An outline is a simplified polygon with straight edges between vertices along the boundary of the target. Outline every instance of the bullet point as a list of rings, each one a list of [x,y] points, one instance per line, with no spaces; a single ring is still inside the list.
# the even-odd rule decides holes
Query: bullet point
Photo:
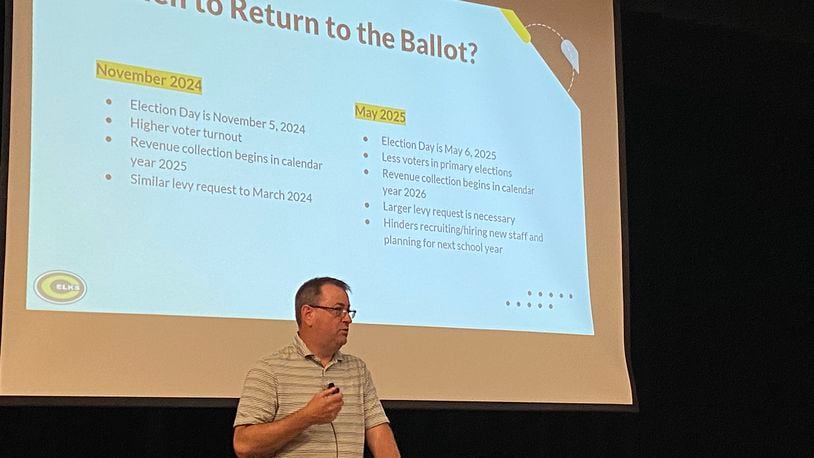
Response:
[[[363,173],[366,175],[369,173],[368,169],[364,169]]]
[[[106,136],[105,139],[106,142],[111,142],[112,138],[110,136]]]
[[[107,98],[105,102],[107,105],[111,105],[112,104],[112,100],[108,98],[108,100]]]
[[[109,181],[112,179],[112,175],[108,173],[109,174],[105,174],[105,179]]]
[[[368,141],[368,137],[366,136],[364,136],[363,139],[364,142],[367,142]]]
[[[364,204],[365,208],[369,208],[369,206],[370,206],[368,202],[365,202]]]
[[[366,158],[368,158],[368,154],[366,151],[364,154],[363,152],[363,157]]]
[[[106,119],[105,117],[105,122],[109,124],[112,123],[112,118],[108,117]]]
[[[365,219],[365,223],[367,226],[370,222],[369,219]]]

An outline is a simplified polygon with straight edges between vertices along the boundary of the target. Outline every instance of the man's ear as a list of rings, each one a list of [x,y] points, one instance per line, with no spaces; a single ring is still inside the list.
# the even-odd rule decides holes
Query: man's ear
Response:
[[[302,305],[300,310],[301,312],[301,319],[303,326],[307,326],[309,327],[313,325],[314,309],[306,305]]]

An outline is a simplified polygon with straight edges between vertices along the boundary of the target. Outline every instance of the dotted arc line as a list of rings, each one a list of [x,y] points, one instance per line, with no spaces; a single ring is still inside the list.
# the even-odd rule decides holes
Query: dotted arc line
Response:
[[[545,24],[539,23],[532,23],[525,26],[527,30],[531,27],[541,27],[545,28],[554,33],[559,37],[561,41],[565,40],[563,36],[555,29]],[[574,83],[576,76],[576,72],[572,65],[571,77],[569,85],[566,92],[570,93]]]

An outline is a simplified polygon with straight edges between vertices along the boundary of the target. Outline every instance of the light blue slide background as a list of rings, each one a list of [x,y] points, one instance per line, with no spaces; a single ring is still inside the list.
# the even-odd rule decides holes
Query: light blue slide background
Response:
[[[36,0],[34,22],[31,178],[27,309],[277,319],[291,319],[293,290],[304,280],[322,274],[344,278],[355,288],[351,298],[359,322],[368,323],[584,334],[593,334],[585,236],[580,111],[531,44],[523,43],[497,8],[454,1],[273,2],[273,8],[320,19],[319,36],[232,20],[227,11],[220,17],[195,12],[192,0],[184,10],[141,0],[72,2]],[[371,20],[379,31],[413,30],[417,38],[439,33],[447,43],[478,42],[475,65],[365,45],[326,37],[323,20],[328,16],[352,26]],[[130,148],[131,135],[148,140],[205,145],[324,162],[321,172]],[[135,173],[200,182],[312,192],[314,203],[300,204],[130,185],[128,176]],[[97,79],[94,73],[97,59],[202,76],[204,91],[199,96]],[[383,197],[382,188],[414,185],[382,178],[381,169],[534,186],[533,196],[415,183],[428,192],[427,200]],[[293,135],[131,111],[130,100],[306,124],[306,135]],[[544,244],[383,228],[383,218],[545,234]],[[33,293],[34,278],[50,270],[67,270],[83,277],[88,291],[82,300],[65,306],[48,303]],[[382,202],[515,215],[515,225],[383,213]],[[245,142],[237,144],[130,129],[131,116],[172,124],[244,133]],[[496,166],[513,172],[511,179],[380,162],[382,153]],[[497,162],[390,148],[381,145],[382,136],[496,150]],[[501,255],[383,246],[385,236],[502,245]],[[353,119],[353,106],[358,101],[406,109],[407,126],[396,126]],[[130,167],[130,157],[187,160],[187,173]]]

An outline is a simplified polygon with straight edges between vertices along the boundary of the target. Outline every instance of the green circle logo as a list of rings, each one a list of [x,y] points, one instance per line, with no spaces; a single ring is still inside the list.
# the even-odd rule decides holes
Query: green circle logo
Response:
[[[50,271],[39,276],[36,280],[34,286],[35,291],[39,297],[46,301],[56,304],[70,304],[80,300],[85,295],[86,287],[84,280],[76,274],[64,271]]]

